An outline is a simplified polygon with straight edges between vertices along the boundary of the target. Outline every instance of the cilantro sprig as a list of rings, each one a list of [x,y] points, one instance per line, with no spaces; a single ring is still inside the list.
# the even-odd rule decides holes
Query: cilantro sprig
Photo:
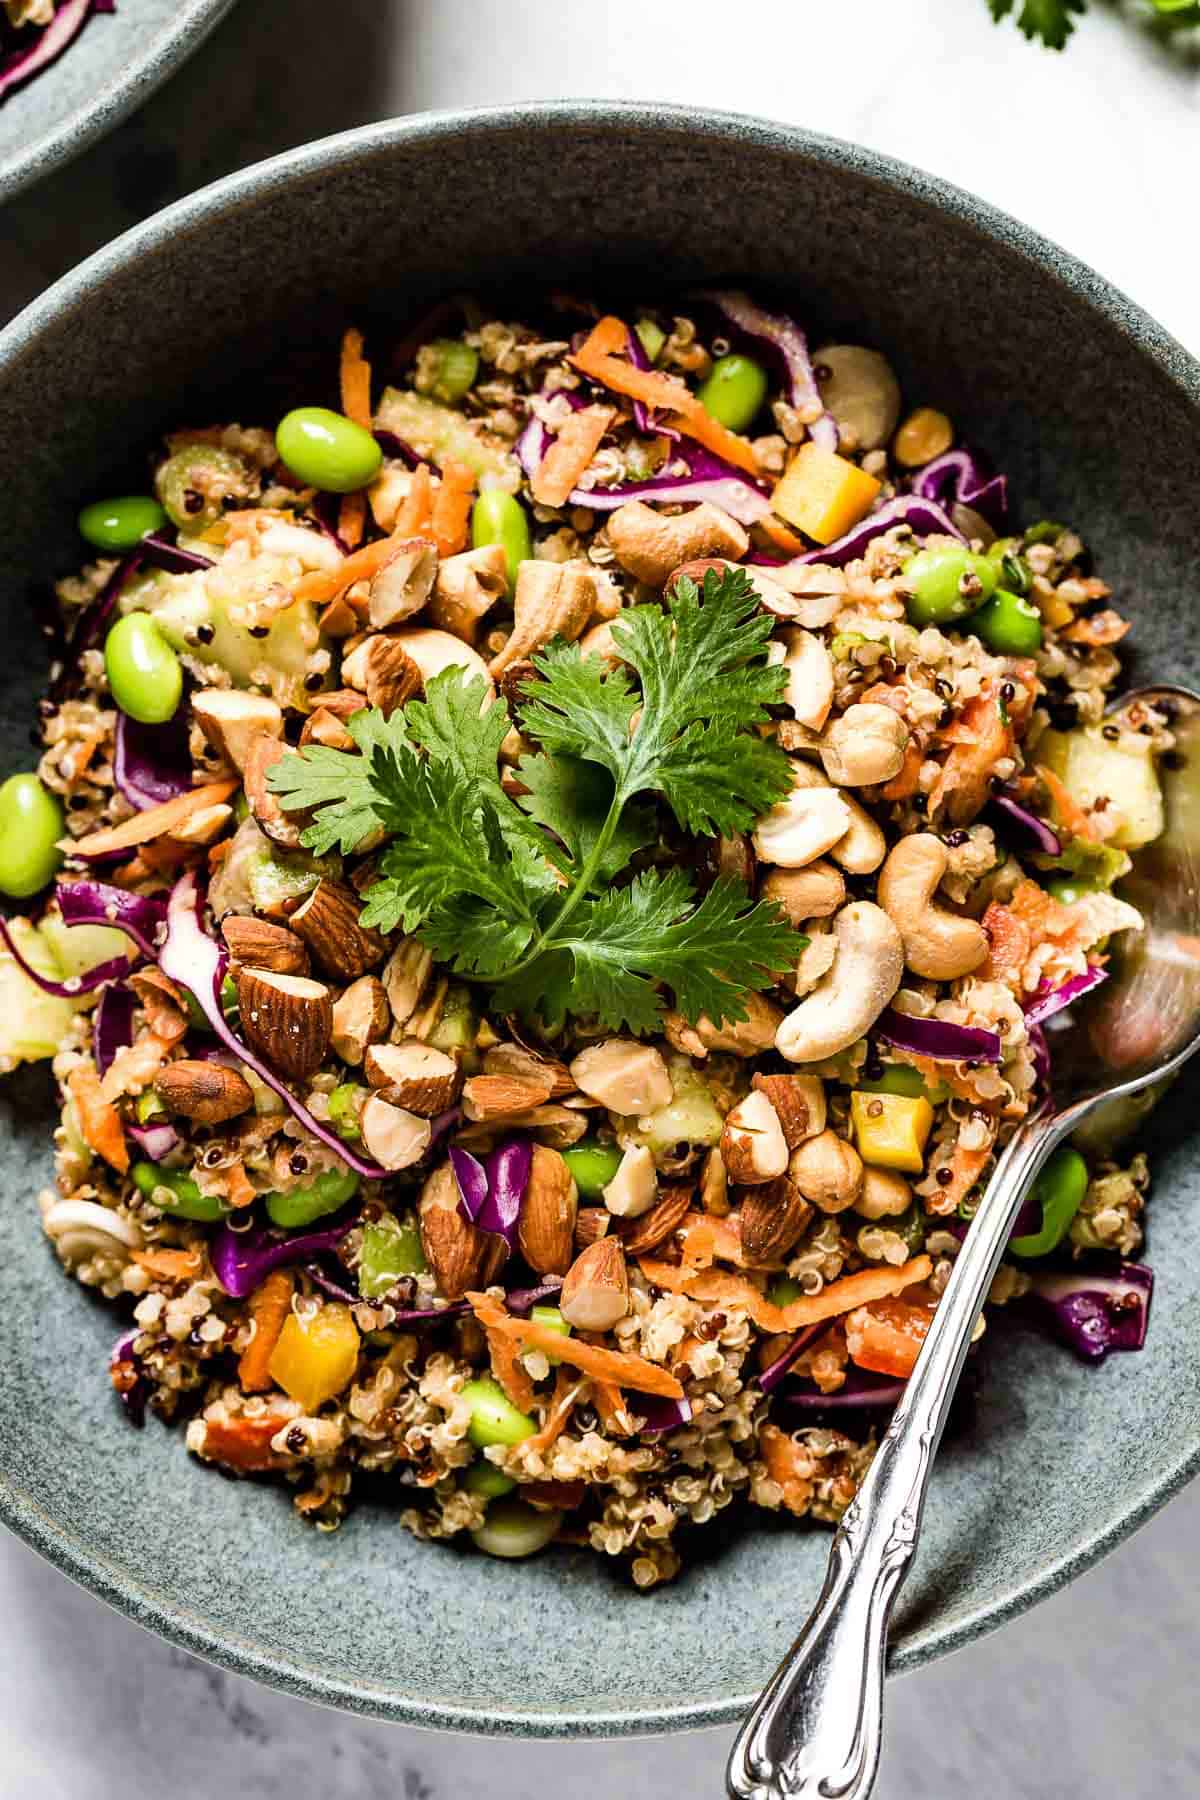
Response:
[[[1039,40],[1049,48],[1060,50],[1064,48],[1074,29],[1074,19],[1086,10],[1087,0],[987,0],[993,17],[998,22],[1015,12],[1017,26],[1029,40]],[[1200,18],[1200,9],[1193,0],[1149,0],[1154,12],[1164,19],[1184,23]]]
[[[766,987],[795,961],[797,936],[773,905],[755,903],[741,883],[723,879],[701,897],[681,867],[627,870],[632,858],[659,842],[658,807],[665,806],[685,832],[714,835],[745,830],[791,786],[788,758],[756,730],[785,685],[784,671],[766,662],[771,628],[743,571],[707,572],[703,589],[681,579],[663,608],[638,608],[614,623],[613,636],[624,663],[614,668],[559,641],[538,655],[521,707],[521,731],[537,748],[519,764],[520,800],[504,792],[497,757],[511,721],[483,678],[452,668],[429,681],[426,697],[384,716],[367,708],[348,722],[356,753],[313,746],[276,764],[270,780],[284,808],[313,813],[301,841],[316,853],[353,851],[380,835],[379,878],[367,891],[363,924],[418,934],[437,959],[464,975],[495,985],[498,1008],[539,1013],[552,1026],[571,1014],[595,1017],[605,1028],[652,1032],[662,1015],[664,986],[687,1019],[742,1020],[746,993]]]

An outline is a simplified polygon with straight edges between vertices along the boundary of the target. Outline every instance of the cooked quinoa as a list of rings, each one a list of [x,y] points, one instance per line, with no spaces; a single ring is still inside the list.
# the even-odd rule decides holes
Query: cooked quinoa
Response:
[[[219,425],[173,432],[152,463],[162,528],[61,581],[62,656],[41,714],[40,784],[61,811],[65,866],[6,934],[4,1064],[47,1058],[63,1099],[53,1186],[38,1197],[42,1225],[65,1269],[126,1314],[110,1375],[129,1412],[180,1424],[189,1452],[230,1472],[283,1477],[310,1523],[335,1529],[363,1470],[413,1533],[521,1555],[554,1538],[622,1559],[639,1589],[675,1576],[691,1534],[736,1502],[835,1523],[853,1497],[944,1288],[998,1148],[1037,1101],[1045,1047],[1030,1010],[1104,969],[1113,936],[1142,923],[1113,889],[1155,829],[1156,760],[1173,742],[1167,716],[1110,707],[1126,625],[1076,533],[1056,523],[1009,529],[1005,493],[934,408],[906,408],[884,358],[850,345],[806,353],[797,328],[736,295],[604,316],[587,301],[554,295],[535,326],[457,301],[393,345],[346,334],[337,403],[366,472],[330,492],[283,427]],[[722,615],[750,648],[729,654],[689,730],[703,731],[742,681],[767,697],[722,744],[767,784],[738,829],[704,830],[663,776],[622,817],[624,861],[578,847],[542,783],[579,778],[590,749],[541,754],[572,708],[547,721],[556,680],[599,713],[626,684],[629,741],[656,728],[642,641],[665,659]],[[461,920],[498,935],[481,889],[415,899],[439,851],[396,873],[423,768],[455,758],[428,721],[474,681],[459,729],[491,747],[443,815],[448,865],[476,815],[493,824],[482,864],[536,887],[540,938],[485,962]],[[994,1279],[989,1305],[1031,1308],[1045,1270],[1120,1278],[1142,1245],[1147,1159],[1116,1160],[1096,1148],[1052,1244],[1048,1199]],[[689,885],[622,1000],[553,973],[554,907],[594,922],[685,871]],[[170,720],[134,722],[113,672],[112,628],[147,619],[184,687]],[[729,901],[728,932],[691,976],[668,974],[678,918]],[[387,803],[349,815],[364,764],[387,741],[399,760]],[[145,903],[140,950],[115,928],[114,893]],[[929,601],[928,568],[952,570],[962,604]],[[197,945],[216,971],[209,994],[180,976]],[[90,966],[128,953],[128,969],[88,992]],[[761,382],[743,420],[720,383]],[[701,980],[732,998],[722,1019],[695,1001]]]

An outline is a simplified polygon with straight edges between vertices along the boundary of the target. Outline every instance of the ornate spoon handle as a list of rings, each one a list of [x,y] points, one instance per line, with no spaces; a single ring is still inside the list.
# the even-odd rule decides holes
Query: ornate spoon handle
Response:
[[[1024,1122],[1002,1154],[932,1322],[906,1391],[858,1495],[847,1510],[835,1536],[824,1586],[807,1624],[741,1728],[730,1758],[726,1780],[731,1800],[866,1800],[873,1787],[880,1755],[887,1632],[892,1606],[916,1548],[930,1471],[974,1328],[1028,1186],[1070,1123],[1044,1115]]]

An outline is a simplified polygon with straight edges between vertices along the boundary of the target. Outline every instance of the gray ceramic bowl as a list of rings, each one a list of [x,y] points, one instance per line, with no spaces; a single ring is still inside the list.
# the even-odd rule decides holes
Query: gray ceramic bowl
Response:
[[[0,587],[7,609],[2,705],[5,769],[30,762],[26,731],[42,663],[25,596],[79,558],[71,518],[81,498],[122,488],[155,426],[257,414],[248,394],[227,414],[213,391],[244,371],[251,387],[285,340],[331,358],[339,317],[403,320],[425,296],[484,282],[630,280],[638,291],[715,273],[780,284],[804,319],[889,350],[912,398],[942,405],[1011,472],[1022,515],[1076,519],[1138,625],[1139,671],[1200,680],[1195,622],[1195,499],[1200,490],[1200,369],[1146,317],[1070,258],[963,194],[867,153],[764,122],[651,108],[572,105],[393,122],[330,140],[227,179],[131,233],[54,288],[0,336],[0,441],[22,449],[0,489]],[[718,1544],[673,1587],[638,1598],[600,1560],[567,1550],[519,1567],[412,1541],[380,1503],[362,1507],[333,1538],[303,1528],[281,1492],[219,1480],[154,1421],[139,1439],[119,1419],[105,1376],[114,1316],[63,1280],[38,1232],[31,1196],[47,1170],[45,1077],[30,1071],[6,1084],[3,1193],[8,1222],[0,1337],[0,1512],[9,1525],[77,1580],[172,1641],[298,1694],[417,1724],[548,1735],[661,1730],[733,1719],[776,1663],[818,1587],[829,1543],[823,1531],[764,1526]],[[921,1556],[898,1609],[893,1666],[908,1669],[1006,1619],[1091,1563],[1157,1508],[1200,1464],[1194,1381],[1200,1226],[1196,1213],[1195,1083],[1183,1082],[1155,1119],[1152,1259],[1160,1278],[1148,1349],[1089,1370],[1017,1325],[992,1332],[974,1419],[946,1448],[936,1473]]]
[[[10,95],[0,107],[0,202],[70,159],[113,128],[148,97],[197,47],[235,0],[120,0],[114,15],[93,17],[63,55],[35,80]]]

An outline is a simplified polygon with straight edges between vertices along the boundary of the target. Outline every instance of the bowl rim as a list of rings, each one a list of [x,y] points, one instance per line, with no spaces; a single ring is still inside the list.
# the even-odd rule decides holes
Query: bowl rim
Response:
[[[253,202],[275,189],[400,145],[434,144],[447,136],[483,129],[525,133],[598,126],[629,132],[690,132],[795,156],[897,192],[1019,255],[1092,309],[1146,358],[1200,412],[1200,363],[1145,311],[1097,272],[1012,216],[931,173],[871,149],[759,116],[665,103],[577,99],[425,112],[328,136],[241,169],[183,198],[100,249],[36,298],[0,332],[0,371],[35,349],[40,331],[71,312],[141,255],[164,247],[179,233]],[[411,1725],[496,1735],[553,1738],[634,1736],[726,1725],[736,1720],[758,1695],[703,1696],[685,1705],[542,1713],[518,1707],[496,1709],[400,1694],[389,1681],[345,1680],[293,1657],[273,1655],[239,1635],[217,1633],[197,1614],[86,1545],[54,1519],[7,1472],[0,1470],[0,1521],[73,1580],[132,1620],[185,1650],[295,1696],[359,1714]],[[948,1625],[922,1625],[890,1656],[889,1673],[908,1672],[1006,1623],[1084,1572],[1147,1521],[1200,1471],[1200,1434],[1161,1477],[1138,1487],[1117,1519]]]
[[[20,151],[0,163],[0,204],[12,198],[54,170],[66,164],[124,120],[182,65],[234,4],[236,0],[179,0],[175,16],[149,37],[140,50],[98,97],[75,107],[44,132],[34,132]]]

